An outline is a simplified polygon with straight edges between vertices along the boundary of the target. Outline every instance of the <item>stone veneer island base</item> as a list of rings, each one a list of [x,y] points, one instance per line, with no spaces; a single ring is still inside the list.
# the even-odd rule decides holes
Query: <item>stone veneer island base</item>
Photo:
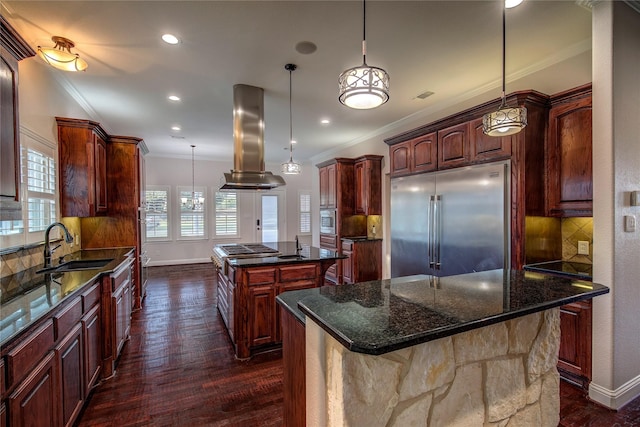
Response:
[[[305,337],[287,340],[283,348],[285,367],[285,389],[284,416],[286,426],[371,427],[381,426],[486,427],[557,427],[559,420],[559,376],[556,367],[560,342],[560,322],[559,307],[568,303],[589,299],[610,292],[607,287],[591,282],[517,270],[492,270],[447,277],[418,275],[332,287],[325,287],[281,293],[277,298],[283,318],[296,320],[286,323],[292,336]],[[288,357],[303,353],[304,357]],[[291,375],[302,371],[306,375]]]
[[[351,352],[313,322],[306,322],[306,354],[320,357],[307,358],[307,425],[335,427],[352,426],[398,426],[468,427],[473,426],[517,427],[530,426],[556,427],[559,422],[559,375],[556,368],[560,334],[559,308],[549,310],[395,351],[379,356]]]

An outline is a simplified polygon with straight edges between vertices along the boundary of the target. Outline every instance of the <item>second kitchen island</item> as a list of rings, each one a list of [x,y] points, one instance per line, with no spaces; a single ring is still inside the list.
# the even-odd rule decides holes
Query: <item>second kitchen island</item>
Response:
[[[279,347],[282,341],[279,314],[276,304],[276,296],[285,291],[315,288],[323,285],[326,271],[336,260],[346,258],[334,251],[313,247],[296,248],[296,242],[273,242],[275,243],[216,245],[213,250],[213,260],[217,271],[218,301],[217,306],[233,344],[236,358],[245,359],[260,351]]]

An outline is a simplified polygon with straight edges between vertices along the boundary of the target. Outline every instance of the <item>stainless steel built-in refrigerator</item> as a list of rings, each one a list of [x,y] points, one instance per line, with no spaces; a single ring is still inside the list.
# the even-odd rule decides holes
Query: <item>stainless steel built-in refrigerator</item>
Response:
[[[510,171],[508,162],[499,162],[391,179],[391,278],[416,274],[429,274],[437,276],[446,276],[502,268],[509,265],[509,207]]]

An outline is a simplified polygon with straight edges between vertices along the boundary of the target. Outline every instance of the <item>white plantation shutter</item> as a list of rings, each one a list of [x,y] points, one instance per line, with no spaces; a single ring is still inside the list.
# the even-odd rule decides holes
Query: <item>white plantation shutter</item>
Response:
[[[170,230],[168,212],[169,188],[150,187],[146,189],[145,197],[147,205],[146,218],[146,240],[168,240]]]
[[[311,194],[307,193],[299,193],[299,234],[307,234],[311,233]]]
[[[205,214],[206,200],[205,193],[202,188],[195,188],[195,193],[190,189],[180,188],[179,193],[178,202],[180,206],[180,238],[186,239],[199,238],[204,238],[206,235],[206,227]],[[189,202],[194,198],[202,201],[193,208]]]
[[[238,234],[237,199],[237,193],[233,192],[217,192],[215,196],[215,236],[237,236]]]

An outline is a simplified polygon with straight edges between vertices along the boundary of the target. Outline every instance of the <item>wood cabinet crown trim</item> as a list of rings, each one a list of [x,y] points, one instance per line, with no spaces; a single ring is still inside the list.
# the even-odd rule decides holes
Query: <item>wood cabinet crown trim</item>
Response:
[[[35,56],[36,53],[29,45],[8,22],[1,14],[0,17],[0,45],[5,49],[18,61]]]

